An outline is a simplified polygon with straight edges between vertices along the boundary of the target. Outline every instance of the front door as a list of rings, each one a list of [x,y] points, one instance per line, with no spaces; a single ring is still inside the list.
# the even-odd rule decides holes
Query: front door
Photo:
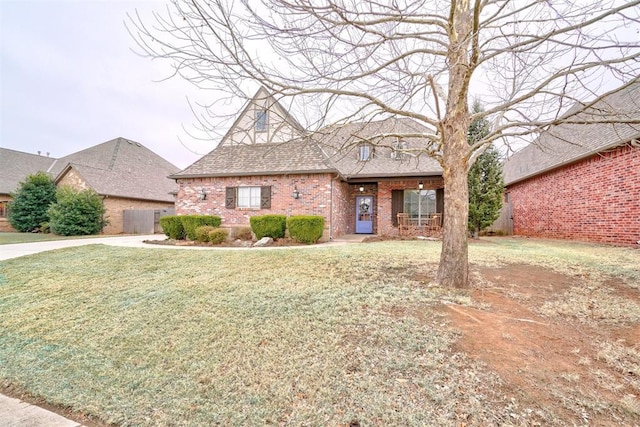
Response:
[[[363,234],[369,234],[373,233],[373,197],[369,196],[357,196],[356,199],[356,233]]]

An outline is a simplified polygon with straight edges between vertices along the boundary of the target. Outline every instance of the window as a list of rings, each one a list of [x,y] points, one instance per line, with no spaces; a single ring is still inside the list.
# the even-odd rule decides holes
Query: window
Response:
[[[370,159],[372,150],[370,145],[368,144],[363,144],[359,146],[359,160],[362,161],[366,161]]]
[[[409,214],[413,218],[418,218],[419,216],[423,219],[427,219],[430,214],[436,213],[437,210],[436,205],[436,190],[404,190],[404,212]]]
[[[8,202],[6,201],[0,201],[0,218],[2,218],[7,217],[8,213],[7,206],[8,206]]]
[[[260,203],[261,187],[238,187],[237,192],[237,207],[242,208],[260,208]]]
[[[267,110],[257,110],[256,113],[255,130],[258,132],[263,132],[267,130],[267,124],[268,114]]]
[[[407,144],[404,140],[400,140],[392,144],[391,158],[397,160],[402,160],[406,158],[407,154],[404,150],[408,149],[407,148]]]
[[[245,187],[226,187],[225,206],[228,209],[242,208],[263,209],[271,209],[271,186],[247,186]]]

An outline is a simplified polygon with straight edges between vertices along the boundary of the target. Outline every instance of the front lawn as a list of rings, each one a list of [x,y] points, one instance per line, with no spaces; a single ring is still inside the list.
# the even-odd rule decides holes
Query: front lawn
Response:
[[[638,250],[544,243],[514,239],[495,239],[471,245],[473,291],[457,292],[431,286],[439,255],[438,242],[384,242],[320,248],[297,248],[268,251],[186,251],[85,246],[0,262],[0,380],[43,400],[118,425],[275,425],[346,426],[355,421],[364,426],[480,425],[546,423],[572,424],[579,418],[572,409],[528,399],[493,365],[464,347],[467,328],[448,312],[468,310],[492,311],[490,304],[479,300],[474,293],[491,287],[483,272],[523,264],[564,274],[597,275],[636,285],[626,287],[631,305],[637,300],[640,258]],[[596,408],[579,408],[589,415],[612,414],[624,421],[640,421],[633,409],[633,388],[625,386],[618,406],[603,398]],[[548,321],[574,315],[561,306],[548,305],[539,316],[548,316]]]
[[[81,236],[64,236],[48,233],[30,233],[8,232],[0,232],[0,245],[9,244],[28,243],[57,240],[62,240],[84,238],[107,237],[103,235]]]

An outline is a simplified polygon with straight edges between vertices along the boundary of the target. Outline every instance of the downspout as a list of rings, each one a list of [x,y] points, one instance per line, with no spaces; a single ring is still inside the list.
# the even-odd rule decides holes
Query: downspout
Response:
[[[333,240],[334,217],[334,177],[332,177],[330,181],[331,181],[330,194],[330,218],[329,237],[329,241]]]

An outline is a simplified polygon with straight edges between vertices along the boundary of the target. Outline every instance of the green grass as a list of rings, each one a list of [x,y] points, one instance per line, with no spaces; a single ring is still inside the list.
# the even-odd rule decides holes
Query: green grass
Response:
[[[500,378],[463,355],[451,351],[457,337],[436,308],[446,300],[461,303],[470,300],[465,293],[429,286],[439,259],[438,242],[385,242],[321,248],[298,248],[269,251],[188,251],[117,248],[98,245],[64,249],[0,263],[0,377],[54,404],[66,406],[120,425],[280,425],[339,426],[357,418],[363,426],[476,425],[506,424],[525,419],[532,411],[499,392]],[[548,250],[529,242],[498,238],[486,244],[470,245],[472,264],[489,265],[522,262],[545,264],[556,257],[568,257],[553,268],[577,268],[595,274],[611,270],[625,281],[637,277],[630,265],[639,261],[637,252],[626,250],[597,264],[587,250],[571,258],[571,249],[559,247]],[[624,402],[632,411],[635,400]],[[612,249],[601,248],[601,256]]]
[[[73,239],[103,237],[110,237],[108,236],[101,235],[85,236],[61,236],[49,233],[48,234],[38,233],[29,233],[7,232],[0,232],[0,245],[8,244],[27,243],[47,241]]]

